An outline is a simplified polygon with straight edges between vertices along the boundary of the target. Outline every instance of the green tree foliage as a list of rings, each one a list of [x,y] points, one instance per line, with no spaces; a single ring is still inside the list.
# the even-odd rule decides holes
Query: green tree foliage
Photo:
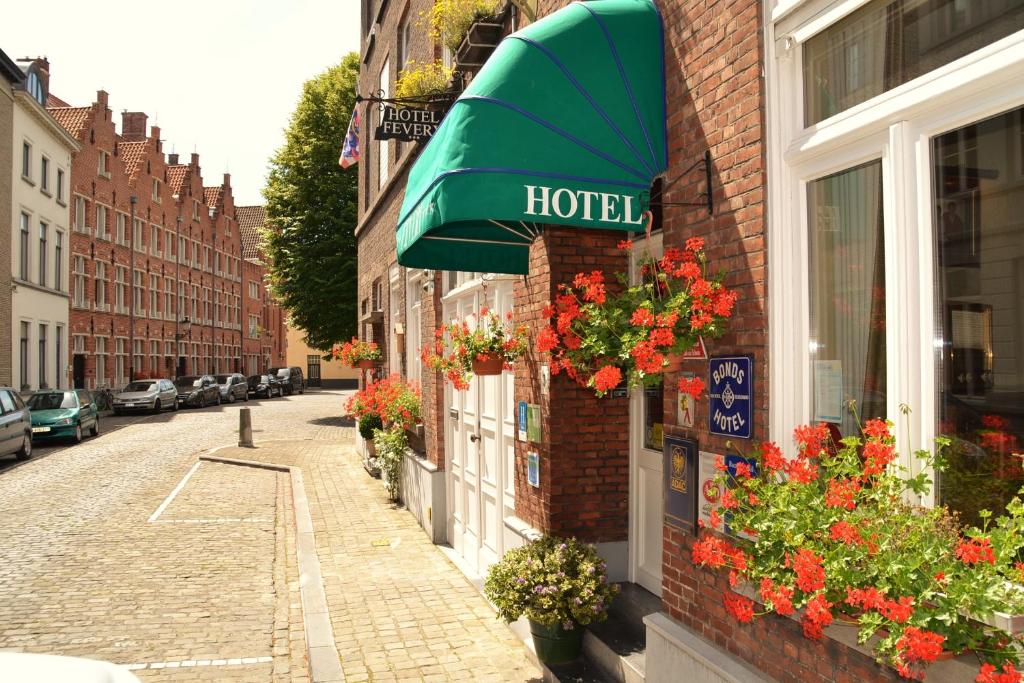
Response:
[[[339,168],[338,159],[353,109],[359,66],[359,54],[349,53],[340,63],[305,83],[301,97],[285,132],[285,144],[271,157],[268,181],[263,193],[266,200],[266,226],[262,235],[264,252],[269,262],[272,292],[289,313],[292,326],[306,331],[306,341],[311,347],[326,351],[335,343],[351,338],[356,332],[357,293],[357,251],[354,230],[357,221],[358,167]]]

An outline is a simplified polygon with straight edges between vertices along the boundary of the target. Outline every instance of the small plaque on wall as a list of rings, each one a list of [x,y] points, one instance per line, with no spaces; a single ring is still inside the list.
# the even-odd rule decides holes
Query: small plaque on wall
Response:
[[[696,533],[697,497],[697,441],[669,435],[664,438],[663,456],[665,516],[668,524]]]
[[[527,409],[527,436],[529,441],[535,443],[540,443],[542,439],[541,418],[541,408],[539,404],[528,404]]]
[[[536,488],[540,486],[539,461],[539,454],[536,452],[528,452],[527,457],[527,476],[529,485]]]

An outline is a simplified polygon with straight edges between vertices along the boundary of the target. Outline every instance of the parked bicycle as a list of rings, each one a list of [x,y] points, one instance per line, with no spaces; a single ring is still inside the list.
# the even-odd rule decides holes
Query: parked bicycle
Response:
[[[93,392],[94,399],[97,405],[98,410],[113,410],[113,393],[109,387],[103,387],[95,390]]]

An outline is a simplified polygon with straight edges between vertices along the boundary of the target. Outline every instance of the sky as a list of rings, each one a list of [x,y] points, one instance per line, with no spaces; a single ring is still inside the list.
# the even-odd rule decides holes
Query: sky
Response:
[[[197,150],[205,185],[219,184],[223,172],[230,172],[236,205],[263,204],[261,192],[266,176],[268,159],[283,142],[283,131],[301,92],[303,82],[339,62],[345,53],[359,50],[359,0],[180,0],[170,3],[147,0],[105,0],[97,4],[75,0],[9,3],[0,26],[0,47],[12,58],[47,56],[51,67],[50,92],[74,106],[88,106],[95,100],[96,90],[107,90],[118,131],[122,110],[147,112],[150,124],[160,125],[165,153],[176,152],[184,159]]]

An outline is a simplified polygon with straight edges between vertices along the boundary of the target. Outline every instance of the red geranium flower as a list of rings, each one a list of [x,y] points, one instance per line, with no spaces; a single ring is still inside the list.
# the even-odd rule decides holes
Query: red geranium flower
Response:
[[[822,639],[823,629],[832,623],[833,619],[831,611],[832,604],[827,601],[823,593],[819,593],[809,600],[805,607],[805,612],[801,622],[805,637],[816,640]]]
[[[705,384],[701,378],[697,377],[688,378],[684,377],[678,381],[678,388],[679,392],[690,395],[695,400],[699,399],[705,388]]]
[[[942,646],[946,637],[939,634],[912,626],[908,626],[903,632],[902,637],[897,641],[896,646],[899,653],[898,658],[908,662],[934,662],[942,652]]]
[[[639,326],[648,327],[653,326],[655,322],[654,316],[648,308],[644,307],[640,307],[635,310],[631,318],[631,324]]]
[[[622,382],[622,372],[618,367],[611,365],[606,365],[597,371],[594,375],[594,385],[596,390],[603,393],[615,388]]]
[[[738,621],[742,623],[749,623],[753,618],[753,604],[751,600],[743,596],[732,593],[726,593],[724,596],[724,603],[727,611]]]
[[[824,588],[825,582],[825,572],[823,564],[823,558],[807,548],[799,548],[793,558],[793,568],[796,575],[796,586],[805,592],[810,593]]]
[[[702,237],[691,237],[686,240],[685,247],[687,251],[695,252],[700,251],[704,248],[705,241]]]
[[[622,240],[618,242],[617,247],[618,249],[626,251],[630,251],[633,246],[633,242],[630,240]]]
[[[848,510],[854,510],[856,505],[854,501],[854,497],[861,487],[857,481],[853,480],[830,480],[825,495],[825,500],[826,506],[831,507],[844,508]]]
[[[784,469],[786,464],[786,460],[782,454],[778,446],[772,442],[765,442],[761,444],[762,454],[762,464],[768,472],[772,472]]]
[[[980,537],[963,540],[959,543],[955,551],[956,557],[965,563],[971,565],[986,562],[994,566],[995,562],[995,556],[989,539],[985,537]]]
[[[1003,663],[1001,670],[997,670],[995,666],[990,663],[983,664],[978,675],[975,679],[976,683],[1020,683],[1022,680],[1022,674],[1016,670],[1013,662],[1008,661]]]

